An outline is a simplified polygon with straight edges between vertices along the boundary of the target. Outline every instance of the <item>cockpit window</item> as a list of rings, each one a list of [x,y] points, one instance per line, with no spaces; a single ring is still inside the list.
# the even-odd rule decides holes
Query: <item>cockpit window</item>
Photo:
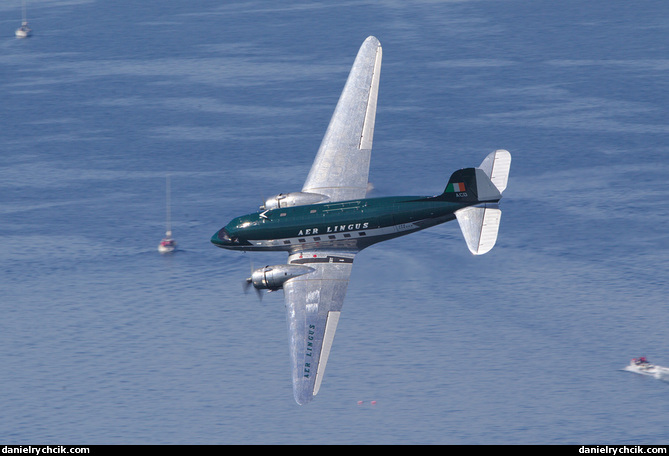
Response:
[[[225,228],[224,228],[220,230],[218,234],[219,239],[230,242],[231,240],[229,234]]]

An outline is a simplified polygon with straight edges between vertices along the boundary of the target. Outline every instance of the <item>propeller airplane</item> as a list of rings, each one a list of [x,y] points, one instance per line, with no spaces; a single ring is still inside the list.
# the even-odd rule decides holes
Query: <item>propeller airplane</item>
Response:
[[[435,196],[411,196],[366,198],[379,85],[382,50],[379,40],[370,35],[361,46],[314,161],[300,192],[282,193],[267,199],[257,212],[235,218],[213,235],[210,242],[221,248],[242,251],[283,251],[288,253],[288,263],[254,269],[244,287],[273,291],[283,289],[287,315],[294,398],[299,405],[309,403],[319,391],[342,308],[354,259],[357,253],[371,245],[457,219],[469,250],[476,255],[487,253],[496,243],[501,214],[498,204],[507,185],[511,156],[507,150],[497,150],[489,154],[478,167],[457,170],[451,176],[443,193]]]

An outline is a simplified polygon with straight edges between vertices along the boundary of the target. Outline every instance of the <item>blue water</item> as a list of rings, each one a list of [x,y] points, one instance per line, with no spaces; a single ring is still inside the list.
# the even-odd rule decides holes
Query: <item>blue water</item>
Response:
[[[35,35],[23,41],[13,38],[22,16],[19,0],[0,4],[0,304],[0,441],[17,444],[333,444],[668,444],[669,383],[620,371],[632,357],[643,356],[669,367],[668,252],[669,96],[669,3],[612,1],[292,1],[28,1],[28,17]],[[232,218],[255,210],[264,197],[301,188],[360,43],[370,34],[380,38],[384,53],[371,175],[375,196],[440,193],[453,169],[476,165],[495,148],[507,148],[514,156],[497,246],[487,256],[471,257],[454,223],[371,247],[358,256],[323,385],[314,402],[301,408],[293,401],[282,292],[269,294],[260,303],[240,287],[251,266],[285,262],[284,254],[242,254],[215,249],[208,238]],[[171,175],[173,231],[181,249],[170,257],[155,250],[165,230],[165,175]]]

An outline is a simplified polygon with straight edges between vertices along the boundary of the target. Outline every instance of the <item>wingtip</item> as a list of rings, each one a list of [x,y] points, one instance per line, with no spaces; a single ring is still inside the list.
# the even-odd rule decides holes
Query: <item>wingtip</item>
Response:
[[[312,402],[315,396],[309,392],[303,394],[303,391],[295,391],[294,396],[295,401],[298,405],[302,406]]]
[[[313,378],[305,378],[303,377],[298,379],[293,379],[293,393],[295,402],[300,406],[305,405],[313,401],[318,391],[318,387]]]
[[[365,39],[365,40],[363,44],[368,43],[375,45],[380,47],[381,45],[380,41],[375,36],[371,35]]]

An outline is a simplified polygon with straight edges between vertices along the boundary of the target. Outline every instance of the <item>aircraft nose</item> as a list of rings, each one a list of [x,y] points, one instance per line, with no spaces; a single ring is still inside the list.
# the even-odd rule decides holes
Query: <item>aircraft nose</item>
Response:
[[[214,244],[218,246],[227,246],[232,243],[229,234],[225,228],[222,228],[212,236],[211,241]]]

